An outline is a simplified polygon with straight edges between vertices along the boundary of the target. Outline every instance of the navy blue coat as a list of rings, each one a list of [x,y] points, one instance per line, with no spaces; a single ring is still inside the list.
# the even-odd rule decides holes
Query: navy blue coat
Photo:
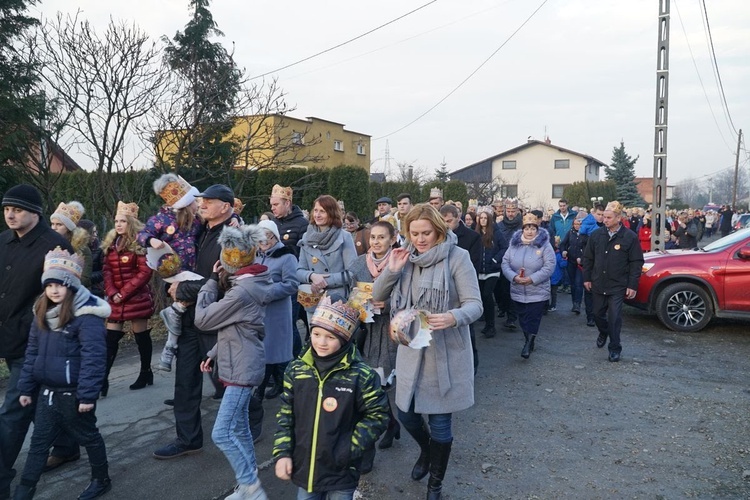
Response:
[[[508,248],[508,241],[500,230],[496,230],[493,234],[493,243],[492,247],[485,247],[482,241],[482,257],[481,257],[479,273],[482,274],[487,274],[501,272],[501,265],[503,257]]]
[[[104,320],[111,314],[111,309],[105,301],[93,295],[83,287],[78,291],[77,296],[88,295],[83,298],[83,305],[75,311],[73,320],[58,330],[40,329],[35,319],[31,327],[22,372],[18,383],[18,387],[22,395],[33,397],[41,385],[64,391],[75,392],[79,403],[92,404],[97,400],[105,377],[107,350]]]

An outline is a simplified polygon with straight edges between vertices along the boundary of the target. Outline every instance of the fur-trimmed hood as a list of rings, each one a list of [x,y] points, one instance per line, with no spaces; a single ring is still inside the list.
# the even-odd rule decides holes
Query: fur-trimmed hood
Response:
[[[115,229],[111,229],[107,234],[103,240],[101,247],[105,255],[106,255],[118,236]],[[146,255],[146,249],[139,244],[135,238],[124,250],[129,251],[135,253],[139,255]]]
[[[111,308],[107,302],[100,298],[90,293],[85,287],[81,287],[76,294],[76,303],[78,303],[79,297],[80,295],[82,299],[85,295],[89,296],[83,301],[81,306],[75,309],[74,316],[92,315],[106,320],[111,314]]]
[[[540,248],[549,243],[550,240],[549,233],[546,229],[540,227],[538,230],[537,235],[530,245]],[[523,228],[514,233],[511,239],[510,244],[511,248],[512,247],[522,246],[521,237],[523,232]]]
[[[71,245],[76,253],[80,253],[82,248],[89,245],[91,238],[90,234],[84,228],[77,227],[72,231],[70,241]]]

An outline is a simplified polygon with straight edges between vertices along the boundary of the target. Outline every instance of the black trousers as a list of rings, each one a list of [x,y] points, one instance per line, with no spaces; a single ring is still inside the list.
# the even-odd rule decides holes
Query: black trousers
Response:
[[[620,339],[620,335],[622,323],[622,308],[624,300],[624,293],[608,294],[592,293],[593,299],[593,308],[594,320],[598,329],[600,334],[609,338],[609,343],[608,348],[610,352],[615,352],[620,353],[622,349]]]
[[[21,483],[30,486],[36,485],[40,478],[45,465],[50,447],[60,433],[64,432],[86,448],[90,465],[95,466],[104,465],[107,461],[105,444],[96,424],[95,408],[88,412],[79,413],[75,391],[69,392],[54,391],[44,386],[39,393],[30,448],[21,478]]]
[[[498,277],[492,277],[479,281],[480,292],[484,310],[483,314],[484,318],[485,327],[494,327],[496,315],[495,311],[494,292],[497,283],[499,279]]]
[[[515,302],[511,299],[510,288],[510,281],[501,274],[500,278],[495,287],[495,294],[500,310],[506,312],[506,322],[514,322],[517,320],[518,316],[516,312]]]
[[[203,374],[200,370],[200,364],[205,355],[216,342],[217,335],[204,333],[193,326],[183,326],[182,334],[178,338],[178,345],[175,368],[174,411],[177,437],[177,441],[182,445],[191,448],[199,448],[203,446],[203,432],[201,420],[201,404],[203,388]]]

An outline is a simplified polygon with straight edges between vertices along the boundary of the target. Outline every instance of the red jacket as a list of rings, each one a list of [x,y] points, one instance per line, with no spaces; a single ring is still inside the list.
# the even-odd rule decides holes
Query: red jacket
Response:
[[[103,275],[106,298],[113,311],[108,321],[123,321],[150,318],[154,312],[153,297],[149,283],[153,271],[147,265],[145,256],[128,249],[118,252],[114,244],[106,249],[103,267]],[[122,301],[117,305],[112,299],[118,292],[122,297]]]
[[[651,236],[652,232],[651,227],[645,226],[643,224],[639,230],[638,238],[639,236],[640,245],[643,252],[651,252]]]

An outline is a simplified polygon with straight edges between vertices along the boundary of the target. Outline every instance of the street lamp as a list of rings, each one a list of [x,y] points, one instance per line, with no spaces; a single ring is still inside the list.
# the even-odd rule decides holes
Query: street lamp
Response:
[[[601,203],[603,201],[603,197],[601,196],[597,196],[599,197],[591,197],[590,200],[591,198],[592,207],[596,205],[597,202]]]

